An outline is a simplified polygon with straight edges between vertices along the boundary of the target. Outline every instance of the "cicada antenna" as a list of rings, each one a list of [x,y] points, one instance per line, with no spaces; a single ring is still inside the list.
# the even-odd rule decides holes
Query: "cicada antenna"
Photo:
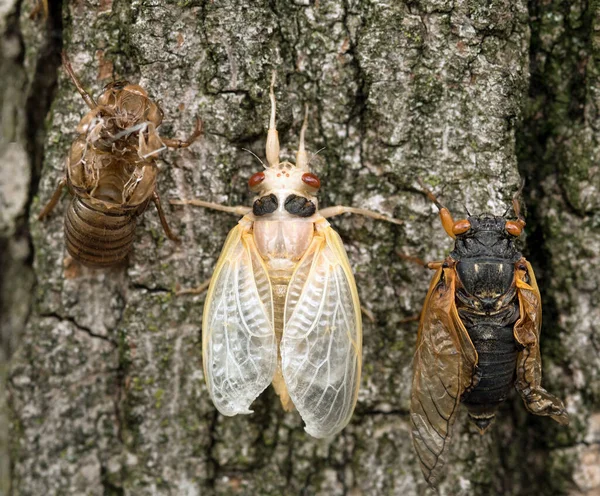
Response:
[[[274,87],[276,79],[276,71],[273,70],[270,87],[270,94],[271,109],[270,120],[266,144],[266,154],[267,162],[271,168],[275,166],[279,163],[279,154],[280,150],[278,134],[276,127],[276,100],[274,92]]]
[[[248,149],[244,148],[241,149],[248,152],[252,155],[257,159],[258,159],[262,166],[266,169],[268,168],[264,163],[255,153]]]
[[[322,151],[326,149],[326,147],[323,147],[316,152],[312,154],[310,159],[308,163],[308,166],[310,166],[310,164],[315,157]]]
[[[300,133],[299,143],[298,150],[296,154],[296,167],[304,170],[308,170],[308,160],[307,153],[305,149],[305,135],[308,123],[308,105],[305,105],[305,112],[303,124]]]

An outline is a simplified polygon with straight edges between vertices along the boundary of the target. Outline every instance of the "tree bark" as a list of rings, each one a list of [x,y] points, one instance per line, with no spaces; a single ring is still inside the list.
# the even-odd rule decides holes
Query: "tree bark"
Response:
[[[7,385],[8,440],[0,441],[12,464],[0,464],[0,480],[7,495],[436,494],[424,484],[411,443],[408,410],[417,324],[402,321],[419,313],[432,274],[398,257],[398,253],[440,261],[453,245],[443,232],[433,205],[419,192],[416,177],[422,177],[458,218],[466,212],[503,214],[522,180],[526,178],[527,256],[534,266],[544,301],[543,360],[546,389],[566,400],[573,421],[568,428],[528,414],[515,394],[502,407],[495,424],[482,438],[460,410],[440,495],[594,494],[600,490],[600,273],[598,64],[598,13],[585,2],[427,0],[389,3],[348,1],[286,2],[77,0],[51,3],[48,18],[29,19],[33,1],[13,0],[0,10],[2,45],[2,176],[25,186],[3,188],[1,226],[2,352],[10,357]],[[331,440],[315,440],[305,433],[298,413],[284,413],[271,387],[255,402],[253,415],[228,418],[217,414],[205,389],[201,360],[201,319],[204,296],[173,296],[176,286],[191,287],[209,278],[234,217],[220,212],[168,206],[168,198],[196,198],[232,205],[251,204],[246,180],[261,167],[244,147],[263,157],[269,111],[268,87],[271,70],[277,70],[278,125],[283,157],[294,159],[305,104],[309,104],[308,150],[320,152],[311,165],[322,181],[321,207],[343,204],[374,209],[405,220],[402,227],[348,215],[331,221],[346,244],[363,304],[376,318],[364,322],[364,372],[357,410],[349,426]],[[66,262],[61,221],[69,201],[65,198],[45,223],[36,218],[64,171],[65,158],[86,106],[58,64],[60,50],[66,50],[79,77],[94,96],[114,78],[142,84],[165,110],[161,134],[181,138],[190,134],[196,115],[204,121],[205,136],[186,150],[164,152],[160,161],[159,189],[171,226],[184,239],[180,247],[165,239],[156,213],[150,208],[139,221],[133,252],[126,266],[100,271]]]

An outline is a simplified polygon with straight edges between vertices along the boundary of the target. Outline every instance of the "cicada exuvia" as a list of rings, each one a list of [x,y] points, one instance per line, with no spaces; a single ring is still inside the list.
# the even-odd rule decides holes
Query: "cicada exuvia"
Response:
[[[174,241],[179,240],[171,231],[164,215],[157,190],[157,177],[158,171],[155,159],[158,153],[168,147],[177,148],[187,147],[202,133],[199,120],[194,133],[185,141],[162,138],[156,130],[163,120],[163,114],[158,104],[152,100],[141,86],[122,81],[108,84],[96,102],[85,90],[75,74],[67,57],[63,53],[63,65],[70,78],[90,110],[81,120],[77,128],[79,135],[72,144],[66,163],[66,175],[60,181],[51,199],[39,215],[40,220],[48,216],[59,200],[64,186],[68,186],[73,197],[65,215],[64,228],[66,249],[72,257],[85,265],[96,267],[104,267],[117,264],[127,257],[133,244],[137,219],[146,209],[151,200],[156,206],[162,226],[168,238]]]
[[[569,418],[562,401],[542,388],[540,337],[542,311],[540,293],[532,267],[515,245],[525,226],[516,194],[512,202],[517,220],[508,220],[503,216],[483,215],[471,216],[455,222],[450,213],[421,182],[427,196],[437,205],[444,230],[455,242],[454,248],[443,262],[427,263],[427,267],[435,270],[421,315],[415,354],[411,399],[412,438],[427,483],[435,485],[442,471],[458,407],[461,402],[467,407],[469,418],[483,434],[495,417],[497,408],[507,397],[514,386],[520,394],[528,410],[537,415],[549,416],[560,424],[568,424]]]
[[[244,215],[228,236],[210,282],[205,304],[202,324],[204,373],[210,395],[217,409],[224,415],[249,414],[252,402],[272,383],[286,412],[296,408],[304,421],[306,431],[314,437],[323,438],[337,433],[349,422],[357,400],[361,371],[362,339],[361,308],[354,276],[341,239],[326,219],[346,212],[355,213],[396,223],[401,221],[368,210],[339,206],[319,210],[316,195],[320,187],[320,179],[311,172],[304,142],[308,113],[304,117],[295,164],[280,160],[278,133],[275,124],[274,74],[270,91],[271,113],[266,145],[267,167],[249,178],[249,189],[257,195],[252,207],[229,207],[198,200],[176,200],[171,203],[196,205]]]

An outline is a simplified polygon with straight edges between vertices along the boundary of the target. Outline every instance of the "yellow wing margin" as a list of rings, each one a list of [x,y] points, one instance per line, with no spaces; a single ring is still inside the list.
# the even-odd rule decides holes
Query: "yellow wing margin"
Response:
[[[357,288],[343,244],[338,234],[328,225],[319,227],[308,250],[300,261],[289,284],[284,315],[284,330],[281,344],[282,372],[290,397],[305,422],[305,430],[314,437],[323,438],[332,436],[345,427],[351,418],[357,400],[362,366],[362,326],[360,305]]]
[[[515,339],[524,347],[519,353],[517,361],[517,379],[515,385],[523,400],[527,409],[536,415],[549,416],[558,423],[565,425],[569,423],[569,418],[564,405],[560,399],[549,393],[541,386],[542,374],[542,367],[540,345],[540,337],[542,317],[541,298],[539,289],[530,263],[523,259],[517,262],[515,272],[515,280],[520,308],[520,319],[515,323],[514,330]]]
[[[228,235],[211,280],[204,308],[202,328],[203,338],[203,362],[205,378],[209,393],[217,409],[226,416],[251,413],[250,406],[254,399],[272,382],[277,363],[277,347],[273,325],[273,307],[271,287],[266,267],[259,254],[248,228],[238,223]]]
[[[452,429],[463,392],[476,384],[475,372],[478,359],[477,353],[458,314],[455,302],[456,273],[454,266],[439,268],[433,278],[426,298],[420,321],[414,360],[414,370],[411,397],[411,415],[413,444],[419,460],[424,477],[429,484],[436,485],[446,460],[446,455]]]

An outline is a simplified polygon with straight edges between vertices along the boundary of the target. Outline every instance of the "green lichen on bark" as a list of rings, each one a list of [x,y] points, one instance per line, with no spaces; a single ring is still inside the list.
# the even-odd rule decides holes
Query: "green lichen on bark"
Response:
[[[148,210],[139,223],[134,249],[127,266],[103,271],[63,265],[62,219],[67,199],[43,225],[34,219],[63,173],[64,159],[85,105],[62,71],[50,111],[39,197],[31,203],[30,231],[35,251],[36,299],[20,348],[11,365],[13,494],[434,494],[425,486],[411,444],[408,418],[409,390],[416,325],[401,321],[418,313],[431,275],[399,258],[397,252],[439,260],[451,249],[432,206],[416,189],[417,174],[430,184],[458,218],[464,204],[473,212],[503,213],[520,183],[519,171],[534,183],[527,188],[534,241],[544,249],[530,249],[532,261],[543,277],[542,290],[549,313],[543,344],[547,387],[559,395],[569,389],[568,404],[576,422],[568,430],[527,414],[517,397],[505,404],[492,431],[482,438],[460,413],[441,495],[527,494],[543,480],[539,494],[564,494],[574,489],[568,478],[597,436],[587,416],[598,406],[597,391],[584,383],[595,380],[600,369],[590,345],[579,355],[580,345],[598,339],[586,309],[598,302],[596,279],[584,277],[584,264],[600,251],[594,201],[585,174],[594,170],[595,127],[577,113],[573,119],[564,98],[585,102],[586,115],[593,115],[595,51],[593,15],[584,3],[558,18],[553,4],[529,5],[541,14],[532,18],[524,1],[426,0],[391,3],[344,1],[296,2],[253,2],[83,0],[63,3],[63,44],[86,88],[95,95],[115,77],[142,84],[165,110],[163,135],[184,137],[198,115],[204,122],[205,136],[187,150],[162,155],[159,191],[163,198],[192,197],[229,204],[249,204],[246,181],[260,166],[244,147],[263,157],[269,106],[267,91],[271,70],[277,69],[278,126],[284,158],[293,158],[305,104],[309,105],[308,149],[324,149],[312,162],[323,184],[321,205],[348,204],[375,209],[405,219],[401,227],[350,216],[332,221],[346,243],[364,306],[374,313],[376,322],[364,321],[364,375],[356,413],[347,429],[330,441],[309,438],[297,413],[284,414],[271,388],[255,402],[253,415],[228,418],[216,414],[205,389],[201,361],[201,319],[203,296],[173,297],[174,287],[196,285],[209,278],[226,235],[237,220],[227,214],[196,209],[167,207],[168,220],[183,239],[181,247],[164,240],[156,212]],[[548,100],[528,91],[530,72],[563,96]],[[25,51],[36,54],[36,25],[21,15]],[[565,81],[578,88],[577,63],[585,58],[589,54],[585,93],[573,95]],[[567,69],[555,53],[541,69],[532,63],[549,48],[566,51]],[[536,128],[539,111],[549,131]],[[523,152],[515,154],[517,125]]]

